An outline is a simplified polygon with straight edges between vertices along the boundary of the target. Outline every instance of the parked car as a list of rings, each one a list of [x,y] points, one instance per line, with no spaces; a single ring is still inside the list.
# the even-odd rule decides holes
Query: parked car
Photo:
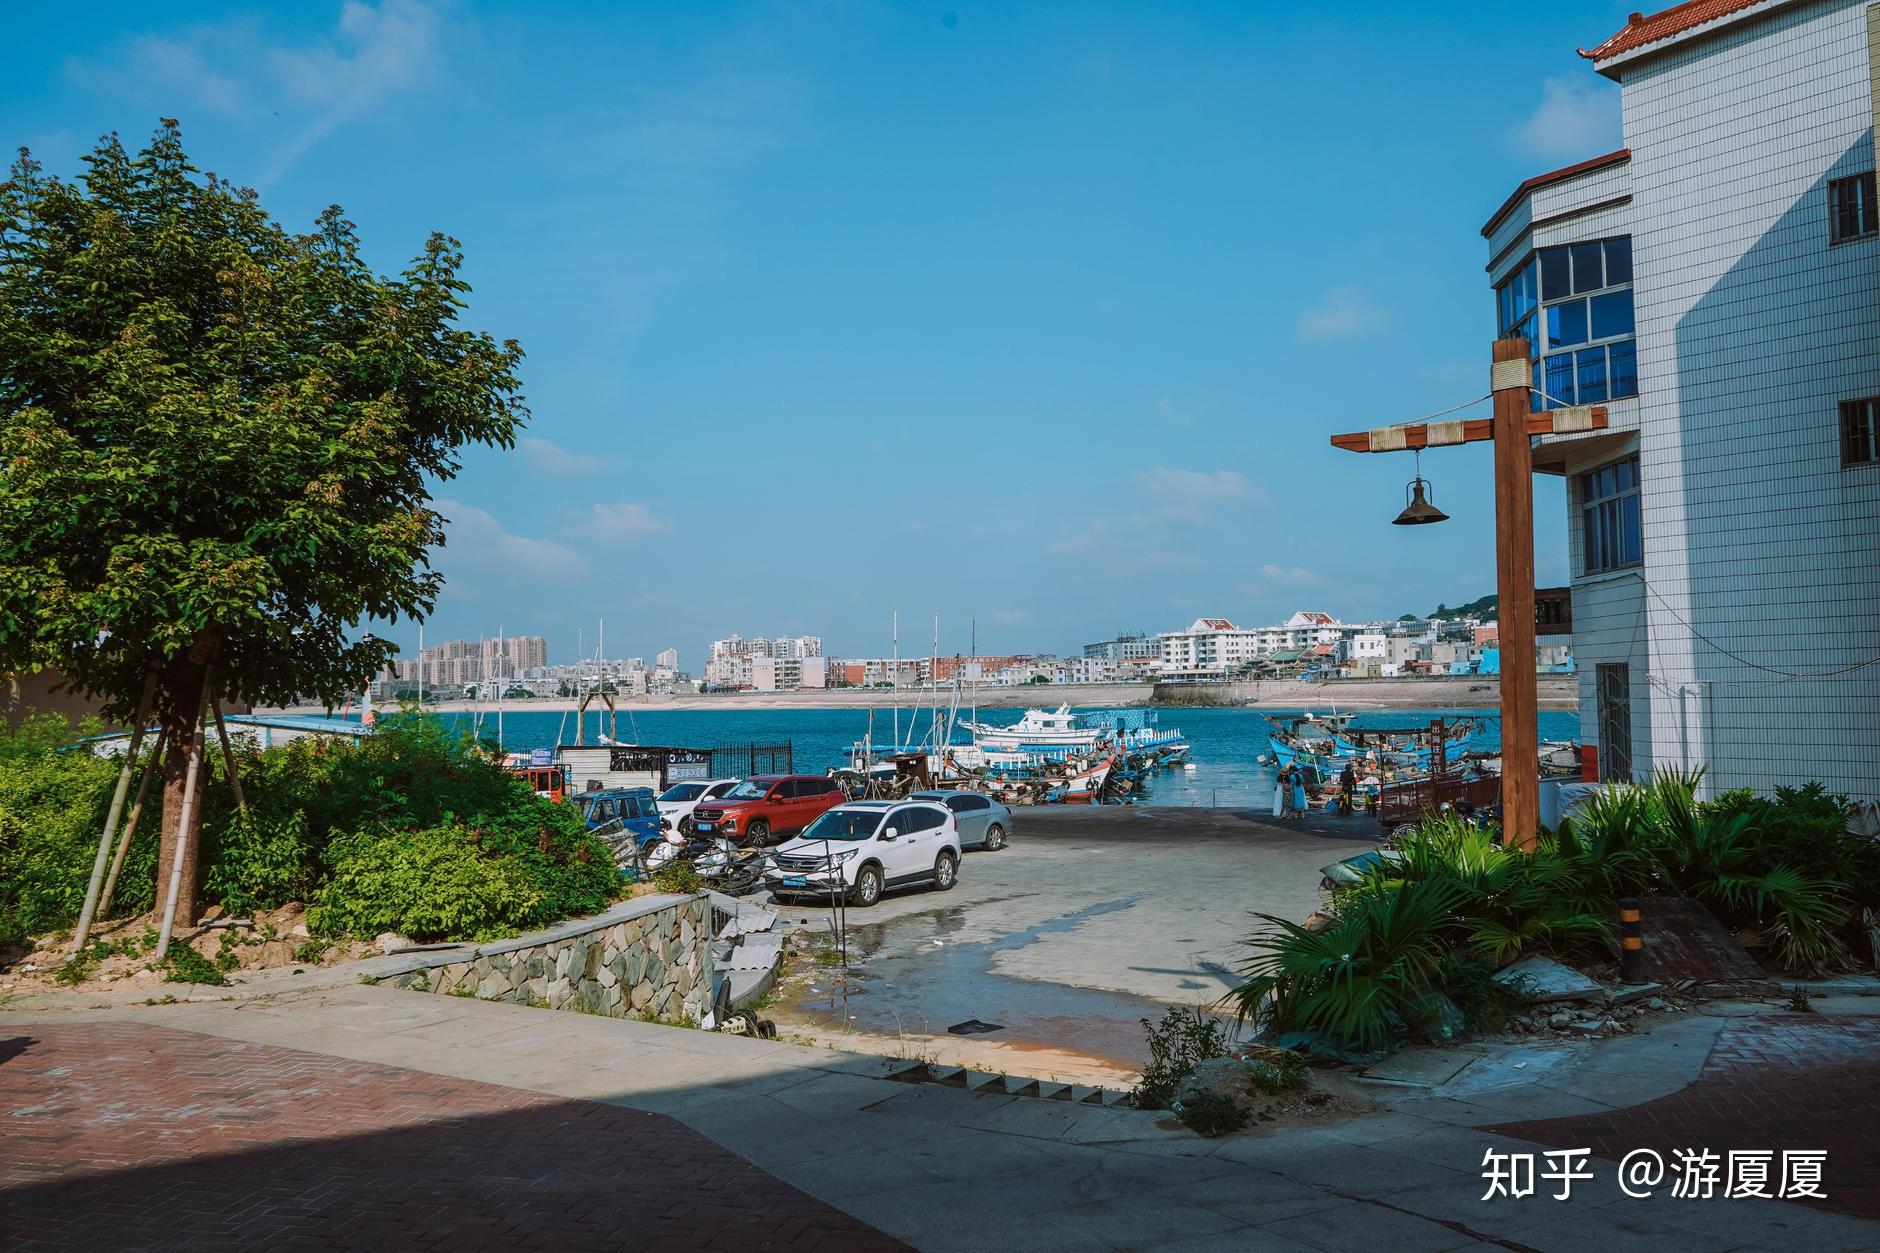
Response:
[[[729,779],[686,780],[673,783],[658,797],[662,828],[686,834],[689,830],[691,816],[700,803],[720,799],[735,787],[739,780]]]
[[[652,788],[626,788],[598,789],[578,794],[576,800],[581,805],[588,830],[595,830],[617,819],[642,845],[660,837],[660,810]]]
[[[808,895],[827,899],[839,893],[850,903],[864,907],[874,905],[884,891],[927,882],[940,892],[956,885],[961,847],[954,815],[942,805],[924,800],[846,802],[824,813],[799,836],[773,852],[764,882],[781,902]]]
[[[955,817],[962,848],[996,851],[1005,847],[1013,826],[1013,811],[1004,804],[978,792],[967,790],[950,791],[924,791],[911,794],[908,799],[930,801],[944,804]]]
[[[758,776],[734,785],[723,797],[698,805],[691,814],[693,834],[709,838],[727,837],[735,842],[761,846],[804,830],[825,812],[846,800],[846,795],[833,779],[823,776]]]

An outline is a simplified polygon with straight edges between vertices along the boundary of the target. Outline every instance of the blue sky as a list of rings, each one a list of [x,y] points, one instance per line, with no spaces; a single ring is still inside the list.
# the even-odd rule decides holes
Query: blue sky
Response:
[[[1492,315],[1480,226],[1520,178],[1619,146],[1617,94],[1574,54],[1620,27],[1633,3],[1492,4],[688,4],[496,6],[449,0],[276,6],[24,5],[0,50],[0,138],[65,173],[105,130],[141,142],[160,116],[178,116],[197,165],[259,189],[270,212],[293,226],[342,203],[381,269],[399,269],[434,228],[463,240],[474,290],[467,323],[523,342],[532,427],[516,452],[475,451],[438,497],[453,526],[438,564],[450,580],[426,641],[496,631],[545,634],[558,661],[604,617],[610,656],[678,648],[690,668],[717,635],[816,632],[843,655],[885,654],[890,609],[923,645],[939,612],[943,651],[964,650],[975,617],[981,651],[1065,650],[1126,628],[1176,628],[1205,613],[1258,624],[1309,606],[1353,619],[1427,609],[1494,588],[1488,451],[1448,450],[1423,465],[1450,525],[1390,528],[1412,462],[1333,451],[1327,435],[1410,418],[1484,394]],[[1557,480],[1539,481],[1538,576],[1565,582],[1565,523]]]

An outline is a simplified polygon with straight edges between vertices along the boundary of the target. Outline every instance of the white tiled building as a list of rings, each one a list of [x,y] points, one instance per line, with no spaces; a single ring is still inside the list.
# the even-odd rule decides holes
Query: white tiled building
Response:
[[[1813,780],[1859,797],[1880,793],[1880,402],[1880,252],[1874,181],[1880,13],[1865,0],[1702,0],[1636,20],[1584,55],[1621,87],[1626,148],[1525,182],[1486,226],[1500,332],[1527,335],[1536,344],[1536,383],[1551,403],[1606,403],[1612,429],[1539,441],[1536,469],[1564,477],[1573,580],[1573,650],[1579,667],[1582,731],[1605,777],[1643,777],[1657,767],[1708,767],[1711,790]]]

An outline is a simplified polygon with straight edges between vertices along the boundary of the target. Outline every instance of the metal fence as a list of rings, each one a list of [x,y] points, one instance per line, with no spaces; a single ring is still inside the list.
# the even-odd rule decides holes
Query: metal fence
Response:
[[[711,750],[712,761],[711,772],[713,777],[722,778],[794,773],[793,745],[787,740],[779,744],[720,744]]]

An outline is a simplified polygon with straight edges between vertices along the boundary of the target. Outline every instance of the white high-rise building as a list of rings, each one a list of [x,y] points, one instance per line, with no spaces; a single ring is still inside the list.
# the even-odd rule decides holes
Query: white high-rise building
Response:
[[[1561,477],[1570,541],[1573,652],[1579,667],[1581,734],[1601,778],[1645,778],[1657,767],[1706,768],[1710,790],[1818,780],[1858,798],[1880,794],[1880,342],[1880,220],[1875,197],[1875,122],[1880,103],[1880,9],[1864,0],[1709,0],[1634,19],[1583,55],[1621,90],[1625,147],[1525,181],[1484,226],[1499,332],[1532,342],[1537,405],[1606,405],[1610,429],[1544,437],[1535,447],[1536,470]]]

